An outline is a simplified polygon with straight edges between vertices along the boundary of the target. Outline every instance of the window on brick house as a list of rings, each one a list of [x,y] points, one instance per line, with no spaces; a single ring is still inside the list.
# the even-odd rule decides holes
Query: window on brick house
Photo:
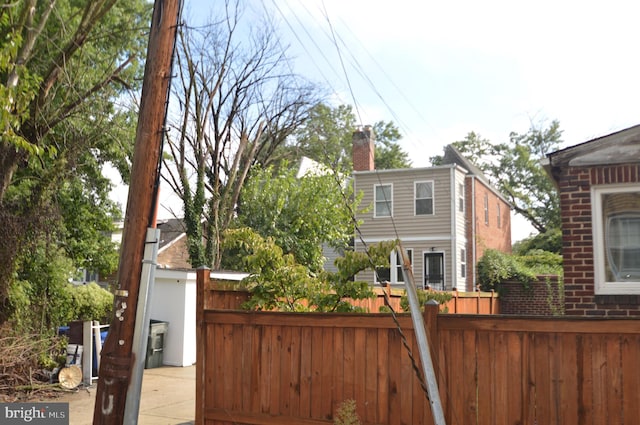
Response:
[[[485,193],[484,198],[484,214],[485,224],[488,225],[489,225],[489,203],[488,194]]]
[[[595,281],[595,294],[640,294],[640,188],[636,185],[609,185],[607,186],[593,186],[592,191],[593,241]]]
[[[374,217],[392,217],[392,194],[393,192],[391,184],[382,184],[380,185],[374,185],[374,205],[375,203]]]
[[[500,203],[497,203],[497,227],[500,228],[501,228],[501,212]]]

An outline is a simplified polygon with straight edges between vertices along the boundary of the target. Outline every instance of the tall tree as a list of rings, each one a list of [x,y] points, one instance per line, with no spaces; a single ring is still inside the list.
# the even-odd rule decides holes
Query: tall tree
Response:
[[[76,179],[88,185],[95,180],[90,177],[108,160],[122,169],[126,168],[129,139],[133,129],[129,106],[118,107],[124,93],[136,88],[141,69],[137,60],[144,51],[150,6],[145,0],[118,2],[114,0],[76,1],[65,0],[42,2],[26,0],[5,4],[0,10],[0,100],[4,106],[0,115],[0,217],[5,225],[0,254],[0,322],[6,320],[7,289],[14,273],[17,258],[26,242],[43,231],[43,216],[59,213],[57,194],[65,182]],[[99,189],[88,187],[88,192]]]
[[[180,102],[179,111],[174,111],[170,126],[178,131],[169,133],[164,177],[174,192],[182,199],[190,259],[192,266],[206,265],[218,267],[220,259],[220,234],[229,226],[243,186],[253,164],[269,164],[276,150],[307,116],[310,105],[315,103],[314,88],[297,75],[292,74],[273,26],[246,19],[238,2],[226,2],[223,15],[212,19],[209,24],[199,28],[182,28],[177,52],[178,84],[175,90]]]
[[[352,174],[352,135],[357,127],[357,120],[352,107],[348,105],[340,105],[336,107],[321,103],[313,108],[308,119],[296,130],[294,142],[285,149],[284,155],[293,163],[305,156],[328,166],[341,173]],[[402,151],[397,142],[402,138],[398,128],[391,122],[378,121],[372,126],[376,137],[375,148],[375,169],[409,168],[410,164],[407,153]]]
[[[512,132],[509,137],[509,141],[505,143],[495,144],[473,132],[469,133],[464,140],[451,143],[455,148],[482,170],[489,179],[509,200],[515,212],[524,217],[541,234],[560,227],[560,218],[558,193],[553,183],[544,170],[541,162],[547,153],[558,149],[562,141],[562,132],[556,120],[546,127],[532,124],[529,130],[523,134]],[[442,163],[442,156],[431,157],[432,164]]]
[[[306,266],[313,272],[320,272],[324,262],[322,244],[327,244],[337,249],[346,248],[353,235],[352,211],[357,208],[358,198],[354,198],[345,182],[338,180],[328,169],[321,173],[310,172],[306,175],[298,178],[295,170],[285,166],[278,169],[254,169],[249,180],[242,191],[238,212],[238,222],[240,226],[250,227],[264,238],[272,237],[275,243],[282,248],[285,254],[292,254],[298,264]]]
[[[373,126],[373,130],[376,138],[375,143],[375,153],[374,160],[376,169],[390,169],[409,168],[411,163],[406,152],[402,150],[398,142],[402,137],[398,128],[391,122],[378,121]]]

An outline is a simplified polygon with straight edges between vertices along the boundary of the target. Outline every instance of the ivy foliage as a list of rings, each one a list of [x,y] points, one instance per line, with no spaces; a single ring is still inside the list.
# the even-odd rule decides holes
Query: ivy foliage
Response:
[[[477,263],[478,277],[481,290],[486,291],[496,290],[499,291],[501,283],[508,280],[521,282],[526,287],[537,278],[538,275],[547,274],[551,274],[562,275],[562,259],[560,255],[542,250],[533,250],[523,255],[506,254],[494,249],[488,249]]]

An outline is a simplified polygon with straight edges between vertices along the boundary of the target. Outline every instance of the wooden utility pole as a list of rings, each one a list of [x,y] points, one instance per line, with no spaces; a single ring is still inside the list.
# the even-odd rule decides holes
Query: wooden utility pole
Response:
[[[136,314],[147,228],[155,226],[155,215],[166,111],[170,88],[171,68],[181,4],[181,0],[155,0],[150,32],[136,135],[132,171],[125,217],[118,275],[119,286],[115,295],[114,315],[102,353],[93,419],[94,424],[122,424],[134,361],[132,350]]]

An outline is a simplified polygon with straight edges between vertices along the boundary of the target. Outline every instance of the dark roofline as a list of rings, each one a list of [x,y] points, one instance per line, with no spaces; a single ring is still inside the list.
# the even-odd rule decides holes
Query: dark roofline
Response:
[[[443,157],[444,162],[450,161],[458,165],[467,170],[467,175],[472,176],[477,178],[488,188],[498,196],[511,207],[512,207],[511,203],[489,180],[479,167],[478,167],[461,154],[453,145],[449,144],[444,147],[445,153]]]
[[[632,140],[636,135],[640,141],[640,124],[608,134],[550,153],[546,155],[550,162],[550,165],[554,167],[563,165],[571,160],[574,156],[588,153],[596,151],[602,147],[602,145],[638,142],[638,140]]]

